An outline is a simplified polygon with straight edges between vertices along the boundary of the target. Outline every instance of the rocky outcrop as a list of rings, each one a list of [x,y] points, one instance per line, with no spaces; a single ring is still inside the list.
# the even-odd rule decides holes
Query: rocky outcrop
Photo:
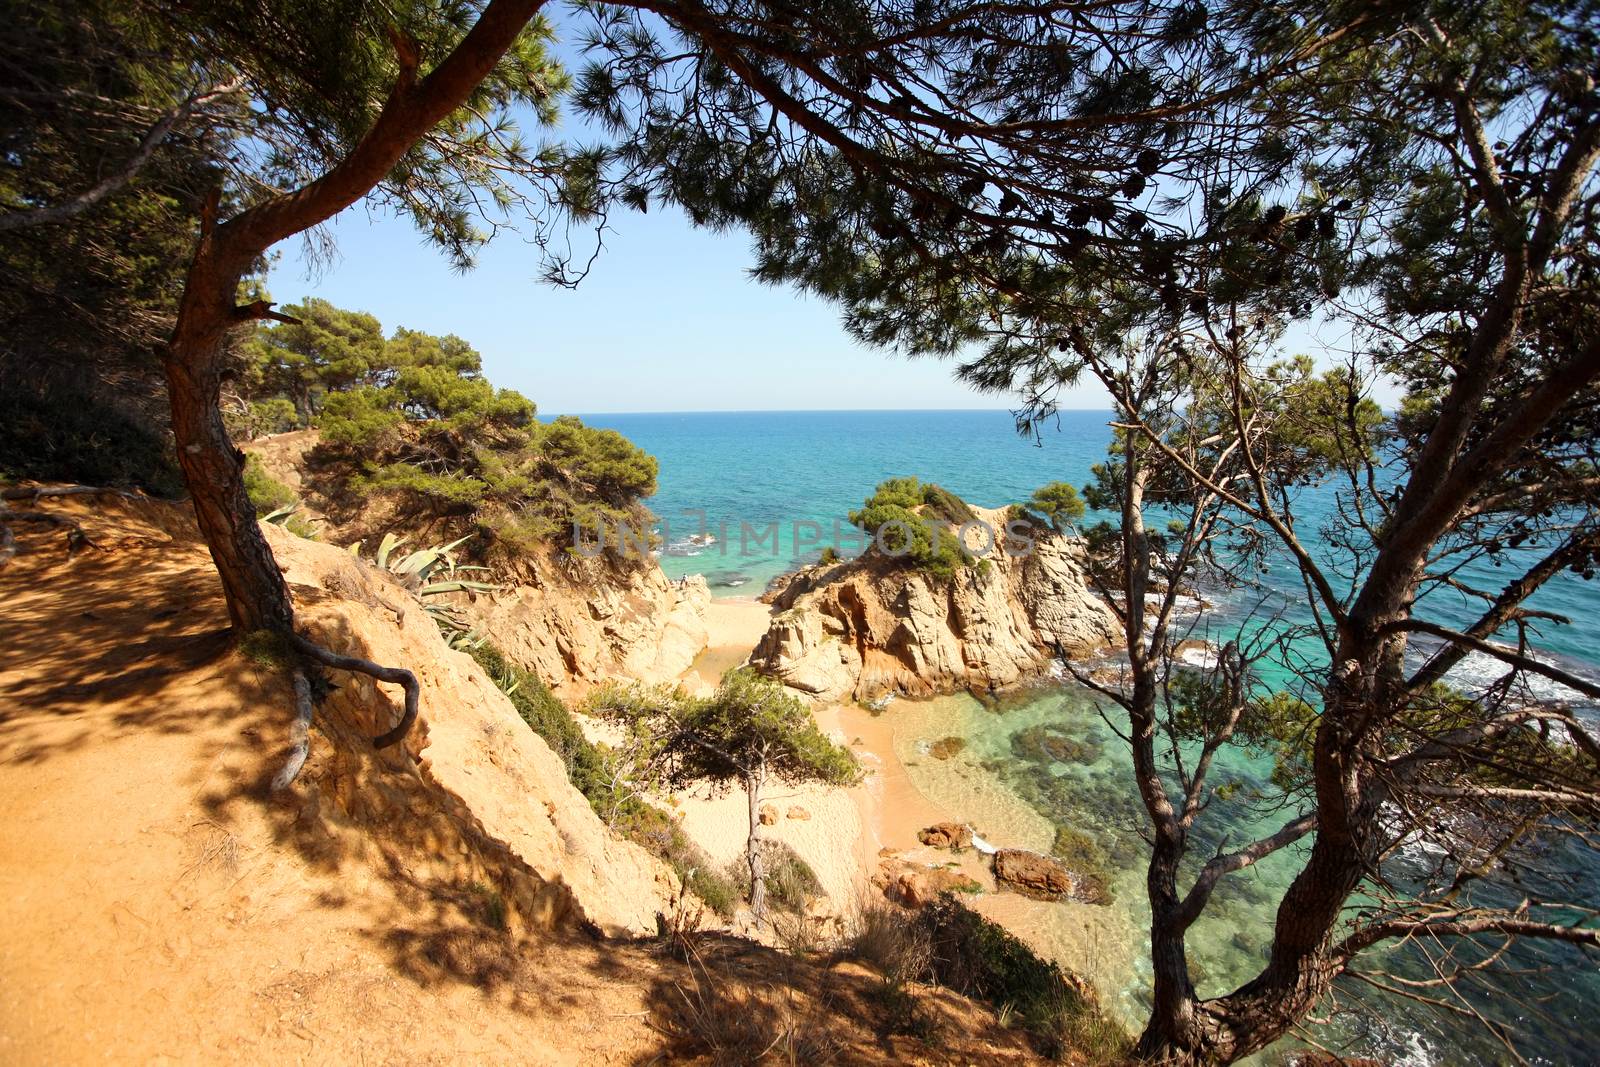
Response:
[[[920,908],[935,901],[941,894],[949,892],[971,894],[983,891],[981,884],[967,874],[945,867],[931,867],[901,859],[897,855],[881,858],[879,867],[872,880],[874,885],[890,900],[910,908]]]
[[[638,934],[653,930],[655,913],[668,907],[676,885],[670,872],[638,846],[613,837],[571,781],[559,756],[523,721],[501,690],[468,655],[447,648],[434,623],[386,575],[333,546],[314,543],[265,524],[270,545],[295,598],[298,622],[312,638],[336,650],[411,669],[421,685],[420,715],[403,745],[375,753],[366,739],[393,724],[395,694],[364,675],[343,675],[318,712],[311,757],[296,787],[303,793],[302,820],[314,809],[323,818],[389,828],[430,858],[410,862],[411,873],[463,885],[481,882],[497,887],[509,917],[527,926],[554,927],[568,923],[591,924],[607,932]]]
[[[653,561],[628,567],[572,560],[558,549],[548,548],[537,556],[519,561],[515,583],[500,592],[459,596],[468,615],[492,637],[503,652],[544,679],[563,695],[613,677],[649,682],[669,680],[684,672],[707,643],[705,612],[711,597],[704,579],[698,576],[672,582]]]
[[[1082,903],[1103,905],[1111,902],[1105,884],[1096,876],[1082,875],[1070,870],[1055,858],[1020,849],[1000,849],[992,856],[993,872],[998,886],[1035,899],[1055,901],[1071,898]]]
[[[1073,656],[1089,654],[1117,640],[1117,622],[1109,607],[1086,587],[1080,542],[1052,532],[1037,531],[1032,550],[1019,558],[991,552],[985,565],[965,568],[947,580],[873,553],[856,560],[808,568],[788,577],[769,597],[777,610],[770,628],[749,659],[753,667],[821,700],[871,700],[887,692],[919,697],[971,688],[999,690],[1045,673],[1058,648]],[[1004,528],[1004,512],[974,510],[995,529]]]
[[[921,843],[930,847],[958,850],[971,847],[973,842],[973,833],[970,827],[957,823],[945,822],[928,827],[918,832],[918,839]]]
[[[993,868],[996,880],[1000,885],[1026,895],[1043,899],[1056,900],[1071,894],[1074,887],[1074,879],[1071,873],[1058,862],[1046,856],[1020,849],[1001,849],[993,856]]]
[[[707,645],[705,613],[711,597],[703,577],[671,581],[654,560],[585,559],[548,543],[530,554],[493,561],[492,580],[503,587],[494,592],[452,594],[448,599],[508,657],[540,677],[562,697],[575,698],[596,683],[611,679],[663,681],[678,677]],[[302,495],[306,513],[324,540],[342,546],[363,539],[370,550],[385,532],[407,537],[407,549],[453,541],[460,531],[397,511],[392,501],[380,496],[354,504],[347,499],[332,500],[320,492],[326,479],[310,460],[319,439],[314,429],[261,438],[243,446],[260,460],[267,473]]]

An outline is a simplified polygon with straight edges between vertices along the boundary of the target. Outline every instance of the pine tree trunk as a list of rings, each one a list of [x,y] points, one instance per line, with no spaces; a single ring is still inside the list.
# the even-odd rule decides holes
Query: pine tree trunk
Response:
[[[293,609],[289,592],[259,526],[243,480],[243,457],[225,430],[220,404],[228,332],[237,325],[235,296],[242,271],[215,262],[209,216],[189,274],[173,335],[163,356],[177,456],[200,529],[222,581],[228,610],[236,635],[263,630],[286,634],[293,629]]]
[[[1147,872],[1147,894],[1152,906],[1151,927],[1151,949],[1153,980],[1153,998],[1150,1016],[1136,1049],[1139,1057],[1160,1063],[1185,1063],[1180,1053],[1196,1044],[1195,994],[1188,970],[1184,930],[1177,922],[1179,903],[1175,887],[1181,851],[1164,838],[1157,837]]]
[[[1374,623],[1352,628],[1359,639],[1346,638],[1338,662],[1345,665],[1328,687],[1314,749],[1313,767],[1319,817],[1317,835],[1306,863],[1283,896],[1278,909],[1268,964],[1251,982],[1216,1000],[1192,1001],[1188,1019],[1159,1011],[1163,981],[1176,983],[1172,959],[1164,959],[1159,937],[1153,936],[1158,1004],[1137,1047],[1144,1062],[1175,1066],[1230,1063],[1268,1047],[1295,1027],[1326,996],[1343,965],[1330,951],[1348,900],[1370,868],[1385,791],[1364,761],[1362,737],[1391,710],[1404,649],[1401,641],[1376,637],[1382,627]]]
[[[373,124],[342,160],[323,175],[293,191],[275,195],[225,222],[218,221],[220,189],[209,198],[202,213],[200,236],[164,361],[178,456],[202,531],[223,582],[231,619],[239,633],[261,629],[289,633],[293,620],[292,604],[242,485],[242,460],[226,434],[219,407],[226,333],[246,321],[271,316],[269,301],[239,307],[239,280],[273,244],[321,223],[368,194],[422,136],[470,97],[541,8],[544,0],[489,0],[458,45],[419,79],[420,57],[413,41],[395,34],[399,75]]]
[[[760,818],[760,807],[765,775],[760,773],[751,775],[745,780],[748,802],[749,828],[746,857],[751,886],[750,901],[752,911],[758,920],[764,920],[766,916],[766,895],[764,861],[761,845],[763,840]]]

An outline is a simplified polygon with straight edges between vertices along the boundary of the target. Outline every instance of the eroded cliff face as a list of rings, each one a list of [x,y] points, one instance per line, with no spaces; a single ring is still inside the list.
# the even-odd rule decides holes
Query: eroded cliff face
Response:
[[[627,566],[579,559],[551,547],[536,557],[519,560],[515,581],[502,591],[459,597],[460,604],[503,652],[547,681],[562,696],[572,696],[605,679],[634,679],[649,682],[672,680],[684,672],[707,643],[706,609],[711,597],[705,581],[700,575],[674,582],[651,560]]]
[[[503,587],[490,593],[453,594],[446,598],[509,657],[544,680],[560,697],[575,700],[595,684],[612,679],[668,681],[684,672],[707,643],[705,612],[711,596],[702,577],[678,581],[669,579],[653,559],[587,559],[547,544],[534,554],[494,560],[490,579]],[[243,447],[260,458],[265,471],[302,495],[306,513],[317,523],[323,540],[343,546],[363,539],[370,550],[388,531],[407,538],[407,550],[454,540],[461,532],[441,522],[406,514],[383,496],[357,502],[329,499],[321,490],[323,479],[307,458],[319,441],[314,429],[262,438]]]
[[[946,580],[878,556],[805,569],[788,578],[770,597],[777,611],[770,628],[749,659],[754,667],[824,701],[870,700],[887,693],[918,697],[972,688],[1002,689],[1045,673],[1058,647],[1071,656],[1087,655],[1110,644],[1117,638],[1117,621],[1108,606],[1088,589],[1084,576],[1081,543],[1054,533],[1041,533],[1027,556],[991,555],[989,566],[966,569]],[[997,529],[1003,526],[1002,512],[978,512]]]
[[[376,753],[366,739],[388,728],[395,714],[396,692],[362,675],[342,675],[319,710],[311,757],[296,786],[304,819],[335,825],[355,822],[364,828],[363,840],[392,834],[421,847],[408,862],[411,870],[445,884],[493,886],[511,923],[537,929],[589,923],[607,933],[643,934],[653,929],[655,913],[665,908],[676,885],[670,872],[636,845],[612,836],[570,780],[560,759],[521,719],[509,701],[471,657],[447,648],[432,620],[385,574],[333,547],[304,540],[272,525],[263,527],[295,600],[298,622],[310,638],[338,651],[410,669],[421,684],[420,714],[402,745]]]

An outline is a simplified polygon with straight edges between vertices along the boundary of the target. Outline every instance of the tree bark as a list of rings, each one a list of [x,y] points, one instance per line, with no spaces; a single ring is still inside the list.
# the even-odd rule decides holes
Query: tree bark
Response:
[[[748,801],[749,830],[746,857],[751,886],[750,895],[751,909],[758,921],[766,918],[766,895],[764,861],[762,850],[763,836],[761,831],[760,812],[761,797],[764,789],[765,773],[759,771],[747,777],[745,784]]]
[[[243,481],[244,458],[229,438],[221,413],[220,398],[224,375],[227,332],[235,325],[234,298],[240,274],[219,268],[215,260],[215,197],[205,209],[200,240],[189,273],[173,336],[163,356],[177,455],[199,527],[223,584],[229,614],[237,636],[263,629],[287,635],[293,628],[293,609],[290,594],[261,531]]]

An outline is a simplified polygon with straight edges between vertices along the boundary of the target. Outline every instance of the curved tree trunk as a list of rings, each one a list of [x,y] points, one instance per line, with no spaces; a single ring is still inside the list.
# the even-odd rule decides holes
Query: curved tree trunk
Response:
[[[749,828],[746,858],[751,885],[750,900],[752,911],[758,920],[764,920],[766,916],[766,895],[764,861],[762,850],[763,836],[761,831],[760,812],[761,797],[764,787],[764,774],[757,773],[749,776],[745,784],[748,801]]]
[[[233,446],[221,418],[220,397],[227,334],[233,328],[260,318],[285,318],[272,312],[270,301],[238,304],[239,281],[272,245],[320,223],[367,195],[428,130],[458,107],[476,89],[542,6],[543,0],[490,0],[459,44],[419,81],[417,46],[397,33],[398,80],[372,126],[345,158],[325,174],[295,191],[276,195],[223,223],[218,220],[219,194],[214,192],[203,208],[199,240],[164,359],[178,457],[201,530],[223,583],[231,620],[239,634],[261,629],[287,634],[293,630],[293,605],[244,489],[242,456]]]
[[[229,614],[237,636],[261,629],[287,634],[293,629],[293,609],[289,592],[258,524],[256,514],[243,484],[243,455],[234,447],[223,421],[220,402],[228,332],[240,322],[235,309],[235,295],[243,271],[217,262],[215,251],[215,198],[206,205],[200,240],[187,279],[174,333],[163,356],[177,456],[199,525],[223,584]]]
[[[1160,998],[1137,1048],[1142,1061],[1174,1067],[1230,1063],[1270,1046],[1299,1023],[1330,990],[1344,963],[1331,951],[1347,902],[1371,867],[1379,829],[1378,814],[1387,792],[1367,773],[1363,740],[1374,723],[1383,721],[1394,698],[1387,685],[1398,681],[1404,643],[1377,637],[1382,627],[1371,623],[1352,627],[1343,645],[1345,667],[1328,689],[1313,752],[1318,821],[1311,854],[1279,903],[1268,964],[1252,981],[1218,999],[1190,1003],[1187,1015],[1175,1016],[1160,1012]],[[1153,934],[1157,989],[1180,978],[1164,974],[1161,945]]]

